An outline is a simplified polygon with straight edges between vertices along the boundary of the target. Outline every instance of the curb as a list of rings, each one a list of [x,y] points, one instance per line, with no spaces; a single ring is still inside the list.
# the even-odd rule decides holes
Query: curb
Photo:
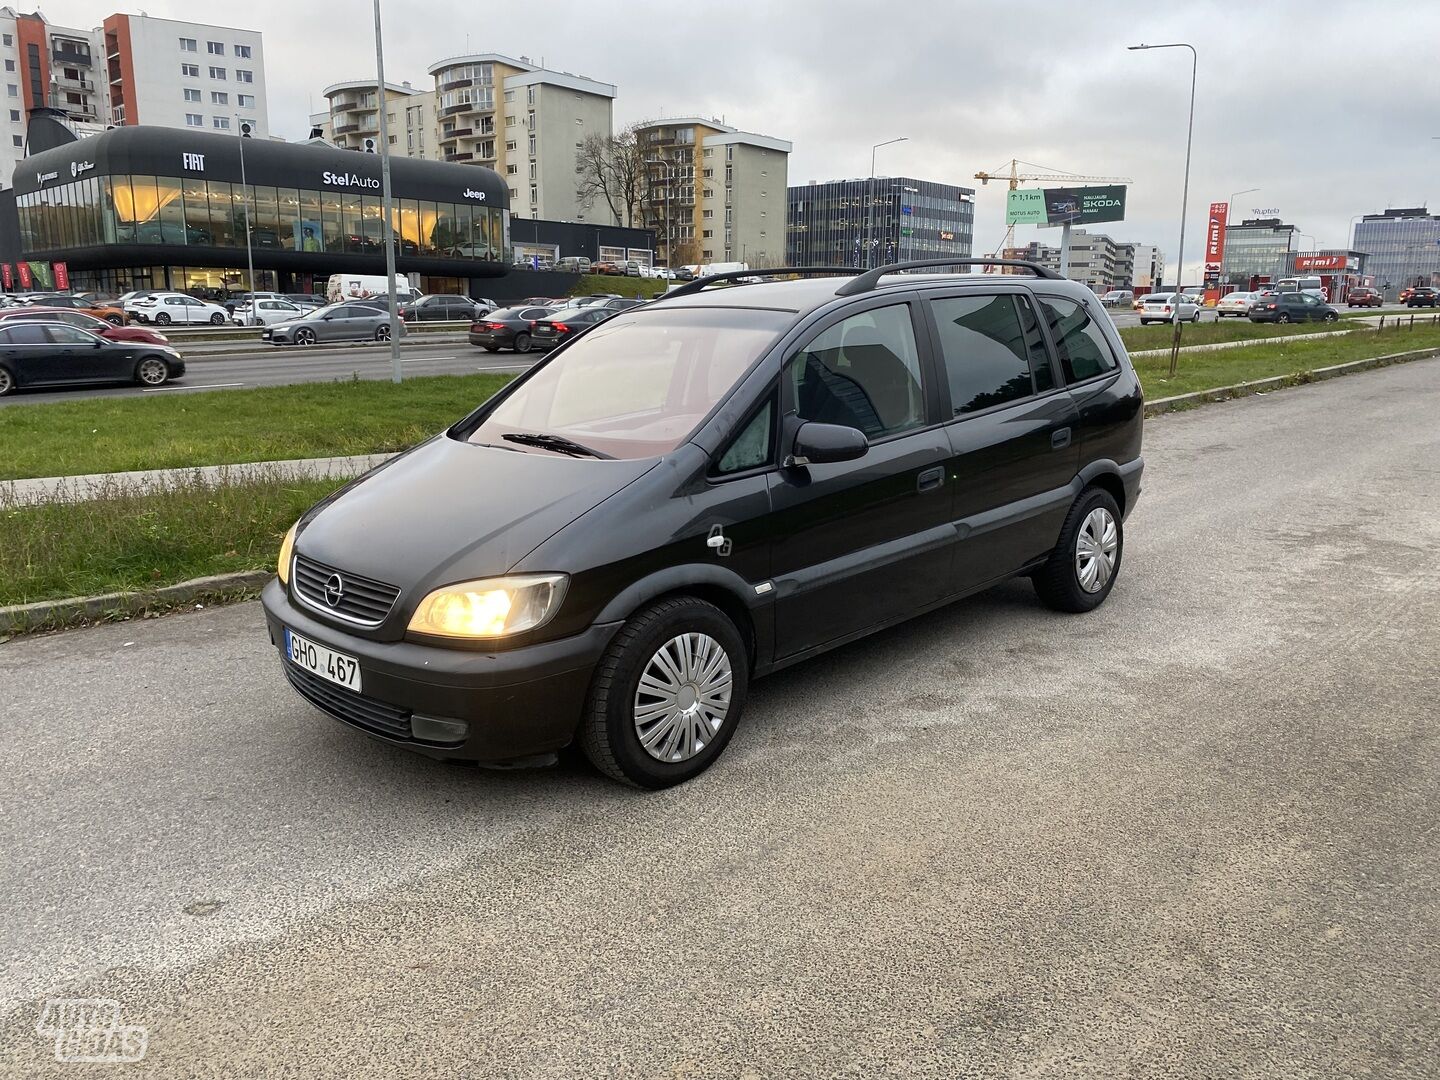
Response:
[[[1420,360],[1440,356],[1440,347],[1363,359],[1316,369],[1158,399],[1145,403],[1144,414],[1147,418],[1173,411],[1183,410],[1202,403],[1219,402],[1342,376],[1369,369]]]
[[[0,640],[7,636],[49,629],[58,629],[83,623],[136,616],[155,609],[167,609],[201,600],[238,598],[253,593],[269,581],[273,574],[269,569],[204,577],[152,590],[112,593],[89,597],[46,601],[0,608]]]

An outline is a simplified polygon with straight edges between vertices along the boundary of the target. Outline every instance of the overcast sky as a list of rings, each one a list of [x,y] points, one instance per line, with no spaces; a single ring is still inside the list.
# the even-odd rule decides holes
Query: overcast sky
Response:
[[[1361,2],[1137,4],[1024,0],[910,0],[906,3],[845,0],[733,0],[709,4],[552,0],[544,5],[463,0],[384,0],[387,78],[431,87],[426,68],[438,59],[467,52],[500,52],[618,85],[616,124],[665,115],[715,115],[738,127],[791,140],[790,183],[868,175],[872,143],[904,135],[909,141],[879,150],[877,172],[977,187],[976,254],[990,251],[1003,236],[1004,184],[979,188],[975,171],[1006,171],[1012,157],[1068,172],[1131,178],[1126,221],[1102,227],[1118,240],[1160,244],[1174,266],[1179,227],[1189,81],[1189,50],[1126,52],[1126,44],[1189,41],[1200,51],[1185,263],[1197,267],[1209,203],[1244,188],[1260,188],[1235,200],[1240,213],[1271,207],[1325,248],[1346,244],[1352,216],[1392,207],[1440,203],[1440,4]],[[302,138],[327,83],[375,75],[371,4],[362,0],[320,3],[148,0],[147,14],[245,26],[264,33],[271,129],[285,138]],[[46,0],[41,10],[57,24],[91,26],[111,10],[88,0]],[[1023,227],[1017,240],[1058,238],[1058,231]]]

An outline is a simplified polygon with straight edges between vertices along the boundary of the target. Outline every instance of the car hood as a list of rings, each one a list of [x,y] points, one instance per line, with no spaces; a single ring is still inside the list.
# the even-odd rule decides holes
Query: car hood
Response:
[[[406,593],[462,580],[504,574],[542,542],[653,468],[657,460],[597,460],[491,448],[439,436],[388,462],[340,491],[311,511],[297,535],[296,550],[308,558],[400,587]]]

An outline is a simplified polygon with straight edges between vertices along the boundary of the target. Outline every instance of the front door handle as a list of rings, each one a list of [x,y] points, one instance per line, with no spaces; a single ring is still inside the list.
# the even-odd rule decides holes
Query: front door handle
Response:
[[[1061,449],[1070,446],[1072,432],[1069,426],[1053,430],[1051,439],[1052,449]]]
[[[943,484],[945,475],[945,467],[934,467],[919,472],[917,479],[917,490],[923,493],[940,488]]]

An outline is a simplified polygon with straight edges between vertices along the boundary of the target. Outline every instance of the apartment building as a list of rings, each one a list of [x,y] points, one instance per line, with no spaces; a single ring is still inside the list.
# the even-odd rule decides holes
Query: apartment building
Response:
[[[645,209],[645,226],[656,230],[658,247],[667,266],[716,262],[743,262],[756,267],[782,264],[786,253],[786,203],[790,141],[740,130],[715,119],[684,117],[651,122],[638,126],[637,134],[651,170],[652,197]]]
[[[434,64],[427,70],[434,80],[436,134],[439,160],[485,166],[499,172],[509,188],[512,217],[612,224],[608,206],[582,206],[576,196],[576,156],[582,142],[589,135],[611,136],[616,86],[581,75],[543,68],[524,57],[514,58],[488,53],[453,57]]]
[[[342,149],[373,151],[378,148],[380,136],[379,123],[380,94],[375,80],[334,83],[323,91],[329,110],[312,119],[312,126],[320,126],[323,137]],[[435,160],[440,158],[436,129],[435,94],[427,89],[421,90],[406,81],[400,84],[386,83],[384,98],[390,153],[397,156]]]
[[[1135,244],[1132,250],[1132,287],[1154,289],[1164,284],[1165,264],[1164,255],[1156,245]]]
[[[1155,246],[1116,241],[1106,234],[1091,233],[1082,229],[1072,229],[1068,263],[1063,262],[1061,248],[1033,241],[1025,247],[1005,249],[1001,257],[1037,262],[1086,285],[1096,292],[1141,286],[1151,288],[1162,281],[1164,268],[1163,256]]]
[[[103,36],[99,31],[63,27],[47,22],[41,13],[22,14],[9,7],[0,7],[0,64],[3,68],[3,101],[0,105],[0,187],[9,187],[16,163],[25,156],[25,139],[30,109],[40,107],[62,109],[82,134],[101,131],[108,120],[108,98],[103,66]]]

